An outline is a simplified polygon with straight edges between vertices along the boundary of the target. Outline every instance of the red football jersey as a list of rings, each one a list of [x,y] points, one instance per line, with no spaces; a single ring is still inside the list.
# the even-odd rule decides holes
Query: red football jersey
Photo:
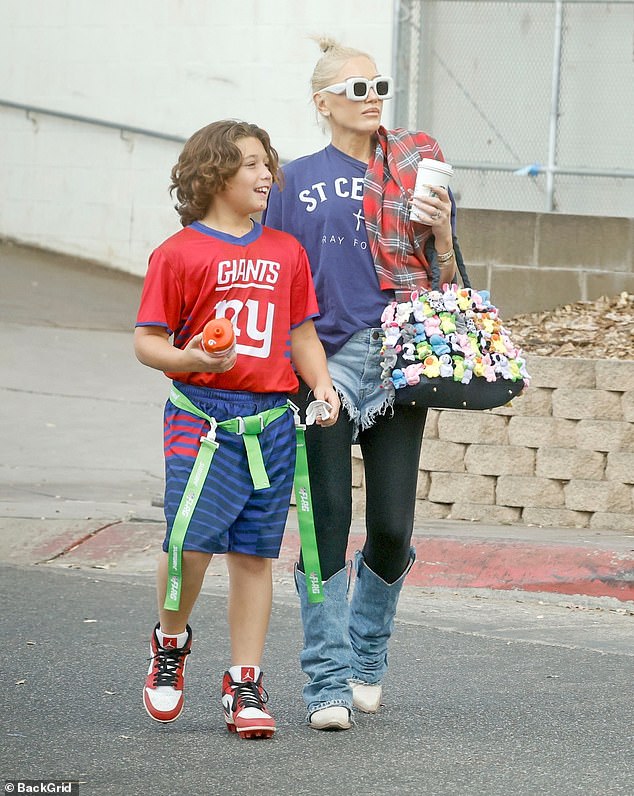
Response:
[[[169,238],[152,252],[142,294],[136,326],[161,326],[172,336],[175,347],[184,348],[192,337],[201,332],[206,322],[215,317],[228,317],[233,322],[236,336],[237,363],[232,369],[224,373],[166,373],[169,378],[186,383],[218,389],[260,392],[295,392],[299,384],[290,360],[290,330],[319,315],[307,254],[300,244],[292,235],[256,224],[247,235],[237,238],[195,222]]]

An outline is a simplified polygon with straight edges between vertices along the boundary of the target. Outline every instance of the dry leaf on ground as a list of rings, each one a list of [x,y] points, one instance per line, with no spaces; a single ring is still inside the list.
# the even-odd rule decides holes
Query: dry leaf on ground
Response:
[[[519,315],[504,320],[504,325],[510,333],[513,342],[522,348],[527,355],[590,358],[634,359],[634,295],[623,291],[620,295],[609,297],[604,296],[594,301],[581,301],[556,308],[552,310]]]

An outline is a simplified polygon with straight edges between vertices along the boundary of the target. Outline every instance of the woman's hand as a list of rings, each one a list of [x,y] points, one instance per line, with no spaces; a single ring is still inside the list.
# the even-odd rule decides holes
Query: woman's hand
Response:
[[[441,256],[453,251],[453,236],[451,224],[451,217],[452,203],[447,189],[441,186],[428,186],[433,192],[434,196],[411,197],[411,203],[423,221],[411,221],[415,225],[425,225],[430,227],[434,236],[434,243],[436,251]],[[454,256],[440,264],[440,285],[451,282],[455,276],[456,265]]]
[[[422,221],[413,220],[413,224],[423,224],[431,227],[437,242],[437,250],[443,250],[438,248],[438,241],[446,238],[449,248],[451,248],[451,201],[447,189],[441,186],[427,186],[433,195],[414,196],[412,190],[410,196],[410,203]]]

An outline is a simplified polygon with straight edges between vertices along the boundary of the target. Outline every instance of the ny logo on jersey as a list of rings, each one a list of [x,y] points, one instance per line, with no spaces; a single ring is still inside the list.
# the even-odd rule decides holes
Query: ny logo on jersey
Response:
[[[275,309],[274,304],[253,299],[248,299],[244,302],[237,299],[221,300],[216,306],[215,311],[216,317],[232,316],[236,335],[236,352],[260,358],[268,358],[270,353],[273,334],[274,315]]]

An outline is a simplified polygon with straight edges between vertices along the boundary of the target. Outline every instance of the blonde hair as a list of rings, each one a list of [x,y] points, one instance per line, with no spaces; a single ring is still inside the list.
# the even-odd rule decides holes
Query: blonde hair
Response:
[[[366,58],[375,64],[375,59],[366,52],[350,47],[344,46],[334,39],[326,36],[316,36],[312,37],[317,43],[323,53],[315,66],[311,80],[311,85],[313,94],[320,91],[327,86],[335,82],[336,76],[344,64],[353,58],[362,57]]]

